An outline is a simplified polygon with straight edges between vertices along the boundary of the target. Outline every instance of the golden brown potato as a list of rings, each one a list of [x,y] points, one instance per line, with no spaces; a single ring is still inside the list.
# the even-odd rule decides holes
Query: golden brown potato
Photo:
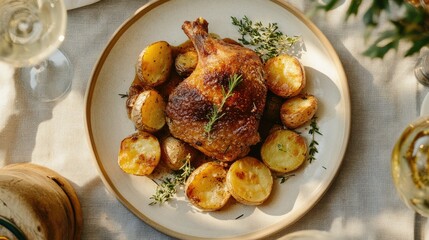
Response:
[[[125,172],[130,174],[139,175],[147,175],[151,174],[159,162],[161,154],[160,144],[157,138],[149,133],[145,132],[140,132],[131,135],[122,140],[118,156],[118,163],[121,169]]]
[[[178,170],[185,164],[187,160],[189,154],[189,159],[192,163],[198,156],[198,151],[186,143],[181,140],[175,138],[171,136],[168,136],[161,141],[161,147],[162,151],[161,158],[171,170]]]
[[[204,211],[214,211],[219,209],[223,207],[227,202],[231,195],[228,190],[226,183],[226,179],[227,171],[223,163],[217,162],[209,162],[203,164],[195,170],[192,173],[187,180],[185,186],[185,193],[190,202],[195,206],[200,209]]]
[[[144,85],[153,87],[161,84],[166,81],[170,73],[171,68],[173,63],[173,58],[172,49],[170,45],[165,41],[159,41],[149,45],[143,50],[139,56],[136,66],[136,72],[139,79]]]
[[[131,119],[131,112],[134,105],[135,101],[139,94],[145,90],[149,89],[141,84],[140,85],[140,81],[136,75],[135,78],[133,82],[129,88],[126,103],[126,109],[128,117],[129,118]]]
[[[282,97],[286,98],[295,96],[299,94],[306,85],[306,78],[305,71],[302,65],[299,60],[295,57],[288,55],[284,54],[272,58],[267,61],[264,66],[264,70],[266,74],[267,85],[269,89],[275,94]]]
[[[180,76],[185,78],[189,76],[195,69],[197,65],[198,61],[198,56],[196,50],[191,50],[186,52],[178,54],[175,60],[175,65],[176,71]]]
[[[278,172],[282,173],[286,173],[295,170],[300,166],[301,166],[306,158],[307,152],[307,146],[304,137],[291,130],[276,130],[267,137],[263,144],[261,148],[261,157],[266,166],[272,170]]]
[[[129,95],[126,101],[126,109],[128,118],[131,119],[131,112],[134,105],[136,99],[138,95]]]
[[[130,94],[131,95],[136,92],[130,92],[130,91],[134,91],[133,90],[132,88],[137,86],[145,89],[151,88],[150,87],[143,84],[140,80],[138,75],[136,74],[135,74],[134,78],[131,84],[129,89]]]
[[[258,205],[264,202],[269,196],[271,192],[273,183],[273,178],[269,169],[261,162],[255,158],[251,157],[245,157],[234,162],[230,167],[227,174],[226,180],[228,188],[231,194],[237,201],[247,205]]]
[[[276,124],[272,126],[269,131],[269,134],[271,134],[276,131],[279,130],[285,130],[285,127],[281,125],[277,124]]]
[[[280,117],[282,122],[287,128],[292,129],[298,128],[307,122],[313,117],[317,110],[318,106],[318,102],[316,97],[312,95],[299,95],[286,100],[282,105],[280,111]]]
[[[153,90],[147,90],[140,93],[135,100],[131,112],[131,119],[135,126],[138,130],[145,131],[153,133],[161,129],[165,124],[165,112],[166,103],[162,97],[157,91]]]
[[[177,57],[175,57],[175,65],[176,71],[181,77],[186,78],[192,73],[196,66],[198,62],[198,56],[195,48],[191,41],[188,40],[177,47],[173,47],[173,55]],[[241,44],[234,40],[230,38],[223,38],[222,40],[227,43],[241,46]],[[221,39],[219,35],[214,33],[210,33],[210,36],[217,39]]]
[[[176,56],[181,53],[184,53],[188,51],[195,50],[195,47],[191,40],[187,39],[189,40],[187,40],[178,46],[174,46],[172,47],[173,51],[173,55]]]

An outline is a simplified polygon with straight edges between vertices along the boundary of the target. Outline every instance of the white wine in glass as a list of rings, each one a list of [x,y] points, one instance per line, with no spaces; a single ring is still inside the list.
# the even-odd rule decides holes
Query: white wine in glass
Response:
[[[423,216],[429,217],[429,117],[422,117],[407,126],[400,137],[395,144],[392,154],[392,174],[395,186],[401,196],[403,201],[412,209]]]
[[[67,14],[63,0],[0,0],[0,60],[16,67],[21,67],[21,77],[34,96],[40,100],[45,102],[58,100],[66,94],[70,89],[72,77],[72,70],[69,61],[66,56],[57,49],[64,40],[67,21]]]

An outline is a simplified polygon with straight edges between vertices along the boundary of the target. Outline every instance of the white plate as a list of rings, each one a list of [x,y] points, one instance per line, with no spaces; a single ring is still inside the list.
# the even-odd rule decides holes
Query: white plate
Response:
[[[347,82],[345,74],[336,52],[323,34],[307,19],[300,12],[281,0],[270,1],[262,0],[224,0],[210,1],[176,0],[154,2],[144,6],[122,25],[112,38],[95,66],[86,96],[86,122],[89,139],[100,174],[107,188],[132,212],[144,221],[158,230],[175,237],[188,239],[199,238],[234,238],[239,239],[260,238],[276,232],[296,221],[312,208],[327,189],[334,178],[341,164],[348,141],[350,125],[350,102]],[[128,175],[121,171],[117,164],[117,155],[120,143],[123,138],[135,131],[132,123],[128,120],[124,105],[126,101],[117,95],[127,92],[135,74],[134,65],[141,50],[150,43],[163,39],[175,46],[185,41],[186,37],[180,27],[185,20],[194,20],[202,15],[209,23],[209,30],[222,36],[236,39],[240,36],[231,22],[230,16],[242,17],[245,15],[252,19],[266,23],[275,22],[279,24],[280,30],[289,35],[301,35],[305,45],[300,59],[305,66],[309,81],[307,91],[319,97],[318,123],[323,136],[316,136],[319,143],[317,158],[313,163],[308,164],[282,185],[277,181],[270,199],[261,206],[246,206],[239,204],[232,204],[220,211],[207,213],[199,212],[188,204],[181,191],[176,199],[162,206],[149,206],[151,196],[155,190],[155,183],[148,178]],[[308,128],[301,131],[307,132]]]

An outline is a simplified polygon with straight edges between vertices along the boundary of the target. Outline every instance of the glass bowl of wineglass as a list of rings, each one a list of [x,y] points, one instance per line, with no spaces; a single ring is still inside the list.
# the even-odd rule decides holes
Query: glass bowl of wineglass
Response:
[[[55,101],[65,96],[70,90],[72,78],[72,70],[68,59],[58,48],[64,40],[67,21],[67,14],[65,6],[62,0],[0,0],[0,61],[10,64],[21,69],[20,74],[20,78],[25,80],[25,84],[30,90],[33,96],[44,102]]]
[[[421,117],[408,125],[405,129],[395,145],[392,154],[392,174],[395,186],[401,197],[407,206],[423,216],[429,217],[429,116]]]

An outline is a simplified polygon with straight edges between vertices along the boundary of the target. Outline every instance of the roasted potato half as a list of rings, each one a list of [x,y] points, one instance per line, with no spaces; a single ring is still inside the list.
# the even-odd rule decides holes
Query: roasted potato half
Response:
[[[132,119],[131,118],[131,111],[136,99],[141,92],[147,89],[146,87],[140,84],[139,85],[140,79],[139,81],[137,76],[136,75],[135,79],[131,85],[128,90],[128,94],[126,102],[126,107],[128,118]]]
[[[147,90],[140,93],[136,98],[132,106],[131,113],[131,119],[135,126],[138,130],[145,131],[153,133],[161,129],[165,124],[165,112],[166,104],[163,98],[157,91],[153,90]]]
[[[277,172],[284,173],[290,172],[297,169],[298,167],[302,165],[307,155],[307,145],[304,137],[293,131],[289,130],[280,129],[273,132],[267,137],[263,144],[261,148],[261,157],[266,166],[272,170]]]
[[[195,69],[197,65],[198,61],[198,56],[196,50],[194,49],[195,50],[191,50],[181,53],[179,53],[175,59],[175,67],[176,71],[180,76],[185,78],[189,76]]]
[[[191,162],[198,157],[198,151],[183,141],[172,136],[168,136],[161,141],[161,149],[162,151],[161,158],[171,170],[178,170],[187,162],[188,154]]]
[[[282,105],[280,109],[280,117],[282,122],[287,128],[292,129],[298,128],[310,120],[315,114],[317,110],[318,106],[318,102],[316,97],[312,95],[299,95],[286,100]]]
[[[226,183],[231,194],[238,202],[248,205],[258,205],[263,203],[269,196],[272,190],[273,180],[270,169],[257,159],[252,157],[245,157],[235,161],[228,170]]]
[[[170,73],[172,67],[173,61],[172,47],[165,41],[158,41],[147,46],[141,53],[138,58],[136,66],[136,73],[139,79],[144,85],[153,87],[161,84],[167,80]]]
[[[214,211],[219,209],[223,207],[227,202],[231,195],[228,190],[226,183],[226,179],[227,171],[223,163],[217,162],[208,162],[203,164],[192,172],[185,184],[185,193],[190,202],[195,206],[200,209],[204,211]]]
[[[130,174],[139,175],[147,175],[151,174],[160,161],[161,151],[159,142],[157,138],[149,133],[145,132],[141,132],[130,135],[121,141],[118,157],[118,163],[121,169],[125,172]]]
[[[264,70],[266,74],[267,85],[269,89],[275,94],[282,97],[287,98],[295,96],[299,94],[306,85],[306,77],[304,68],[300,62],[297,58],[289,55],[284,54],[272,58],[267,61],[264,65]]]

